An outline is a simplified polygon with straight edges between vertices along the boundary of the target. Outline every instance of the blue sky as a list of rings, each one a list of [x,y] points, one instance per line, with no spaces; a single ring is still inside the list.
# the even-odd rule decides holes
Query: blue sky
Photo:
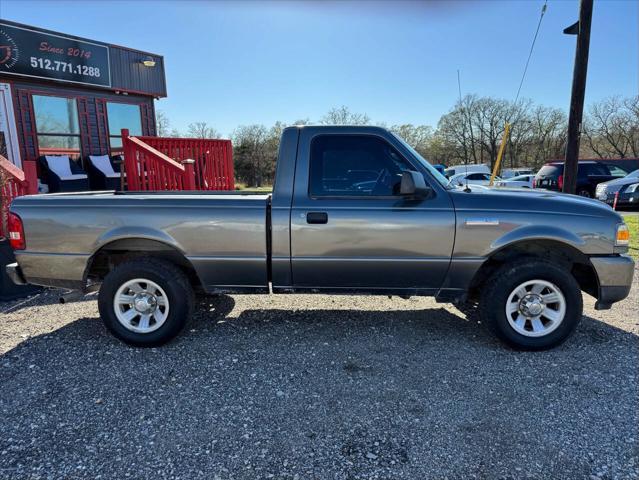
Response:
[[[167,112],[173,126],[183,130],[191,121],[206,121],[227,136],[239,124],[290,122],[303,118],[318,120],[331,107],[347,105],[354,111],[367,113],[375,122],[429,124],[435,126],[440,115],[448,111],[457,99],[457,69],[461,70],[463,92],[514,99],[542,5],[542,0],[431,2],[340,1],[260,1],[56,1],[0,0],[0,14],[3,18],[165,55],[168,97],[157,102],[157,108]],[[613,94],[628,96],[639,93],[639,2],[632,0],[595,0],[586,102],[591,102]],[[521,95],[539,103],[568,109],[576,37],[563,35],[561,30],[578,19],[578,0],[550,0]]]

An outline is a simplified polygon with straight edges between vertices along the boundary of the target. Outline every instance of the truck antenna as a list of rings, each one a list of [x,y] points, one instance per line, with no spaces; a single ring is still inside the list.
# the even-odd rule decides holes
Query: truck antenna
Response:
[[[469,192],[471,191],[468,186],[468,156],[466,150],[464,149],[465,182],[464,192]],[[460,72],[457,68],[458,91],[459,99],[459,104],[460,112],[464,115],[463,109],[461,89]],[[465,139],[466,127],[466,123],[463,117],[462,127],[463,125],[463,136]]]

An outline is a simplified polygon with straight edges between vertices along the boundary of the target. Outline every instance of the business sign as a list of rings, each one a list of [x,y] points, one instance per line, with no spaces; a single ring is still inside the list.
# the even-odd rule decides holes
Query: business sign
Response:
[[[84,84],[111,87],[109,55],[109,48],[105,45],[43,32],[0,22],[0,73]]]

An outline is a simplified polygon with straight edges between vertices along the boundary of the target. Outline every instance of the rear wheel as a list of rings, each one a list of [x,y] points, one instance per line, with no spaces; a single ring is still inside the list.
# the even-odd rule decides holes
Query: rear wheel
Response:
[[[589,190],[585,189],[579,189],[577,192],[578,195],[584,197],[588,198],[592,198],[592,195]]]
[[[185,274],[175,265],[159,259],[135,259],[119,265],[105,277],[99,293],[98,304],[101,317],[108,329],[118,338],[127,343],[138,346],[154,346],[163,344],[175,337],[189,320],[193,310],[194,300],[193,291]]]
[[[482,318],[501,340],[516,348],[531,350],[538,350],[550,348],[560,344],[570,335],[581,319],[583,306],[580,287],[570,272],[546,260],[528,259],[515,263],[505,265],[496,272],[486,284],[482,292],[481,305]]]

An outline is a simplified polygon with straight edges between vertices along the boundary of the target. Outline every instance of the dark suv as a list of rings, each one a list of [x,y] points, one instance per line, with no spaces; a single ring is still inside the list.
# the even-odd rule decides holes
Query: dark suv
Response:
[[[594,198],[597,184],[626,176],[629,172],[617,165],[600,161],[579,161],[576,190],[577,194],[585,197]],[[550,190],[561,191],[563,187],[564,177],[564,162],[557,161],[545,164],[538,172],[534,181],[534,188],[541,188]]]

